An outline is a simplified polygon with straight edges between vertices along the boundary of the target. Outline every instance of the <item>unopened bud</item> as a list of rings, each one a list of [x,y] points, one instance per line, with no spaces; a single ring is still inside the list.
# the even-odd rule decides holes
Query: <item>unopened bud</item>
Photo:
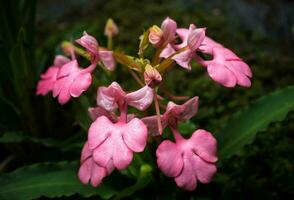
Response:
[[[159,46],[162,40],[163,33],[161,29],[157,26],[155,25],[150,28],[149,38],[149,42],[154,45],[157,46]]]
[[[145,68],[144,77],[145,83],[149,86],[153,88],[154,87],[158,85],[162,80],[162,78],[159,72],[153,67],[149,64],[147,64]]]
[[[94,37],[90,35],[86,32],[84,32],[82,37],[76,40],[76,42],[85,48],[90,53],[94,55],[97,55],[99,50],[99,46],[97,41]]]
[[[109,18],[106,23],[105,30],[104,32],[105,36],[110,37],[117,35],[118,35],[119,31],[118,27],[117,26],[114,21],[110,18]]]

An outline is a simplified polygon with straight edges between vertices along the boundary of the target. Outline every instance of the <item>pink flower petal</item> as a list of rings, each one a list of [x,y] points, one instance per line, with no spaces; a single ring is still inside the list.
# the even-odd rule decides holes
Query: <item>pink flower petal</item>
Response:
[[[175,45],[175,46],[177,50],[183,48],[187,46],[188,42],[188,35],[189,29],[184,28],[180,28],[176,30],[176,32],[182,41],[182,43]]]
[[[53,90],[54,85],[56,81],[57,75],[60,69],[61,68],[54,66],[50,66],[45,73],[41,75],[41,80],[39,81],[37,85],[37,89],[36,94],[39,95],[43,95],[43,96],[47,94],[51,91]]]
[[[198,156],[208,162],[216,162],[217,160],[216,152],[217,150],[217,142],[211,133],[205,130],[201,129],[195,131],[189,141],[190,142],[192,142],[194,151]]]
[[[114,154],[113,155],[113,163],[116,168],[120,170],[125,169],[131,162],[133,158],[133,152],[128,148],[124,142],[121,134],[115,133],[113,134],[112,135],[112,139],[114,140],[116,145],[114,146],[113,147]]]
[[[227,87],[233,87],[236,85],[237,81],[235,75],[225,66],[221,64],[216,63],[212,63],[207,66],[207,70],[210,77],[217,82]]]
[[[72,73],[74,73],[79,70],[79,66],[77,60],[72,60],[61,67],[57,76],[58,79],[69,75]]]
[[[119,100],[124,101],[126,95],[118,83],[114,82],[108,87],[99,87],[97,93],[97,105],[109,111],[112,111],[118,107],[117,103],[118,101]]]
[[[55,55],[54,64],[54,65],[60,67],[66,64],[66,63],[70,62],[70,59],[62,55],[57,55],[56,57]]]
[[[80,162],[82,163],[83,162],[87,159],[92,156],[92,151],[89,149],[88,142],[86,142],[83,147],[81,155],[81,159]]]
[[[80,180],[83,184],[88,184],[90,180],[92,171],[92,163],[91,158],[88,158],[87,160],[82,163],[79,169],[78,176]]]
[[[41,78],[46,80],[51,79],[56,80],[58,72],[59,72],[60,68],[60,67],[55,66],[51,66],[51,68],[50,66],[44,74],[41,74]]]
[[[172,57],[173,60],[177,62],[176,63],[185,69],[190,70],[191,70],[191,65],[190,63],[193,57],[193,52],[190,51],[190,50],[186,50],[182,52],[177,54]]]
[[[72,82],[72,81],[70,77],[67,77],[57,80],[54,86],[53,90],[53,97],[56,93],[54,91],[57,90],[57,92],[60,88],[60,91],[58,95],[58,102],[62,105],[63,105],[69,101],[71,96],[70,95],[69,89]]]
[[[91,125],[88,132],[88,139],[89,147],[90,149],[94,149],[104,141],[110,135],[113,130],[113,124],[107,117],[103,116],[97,118]]]
[[[178,175],[175,179],[177,185],[182,188],[186,190],[191,191],[195,189],[197,185],[197,179],[196,179],[194,170],[192,165],[190,161],[190,156],[189,158],[185,156],[184,155],[183,162],[183,169],[179,176]]]
[[[144,149],[146,145],[147,139],[147,129],[145,125],[142,121],[137,118],[135,118],[130,121],[130,122],[126,124],[125,129],[124,127],[123,138],[125,143],[132,151],[137,152],[142,152]]]
[[[252,72],[250,68],[245,62],[241,61],[237,61],[233,62],[234,61],[230,62],[232,67],[236,68],[239,71],[243,73],[247,76],[251,78],[252,76]]]
[[[199,98],[197,96],[190,99],[183,104],[181,105],[174,104],[173,102],[169,102],[167,106],[166,113],[164,113],[164,118],[175,118],[179,121],[186,121],[193,117],[198,111],[198,102]]]
[[[221,59],[229,61],[234,60],[241,61],[241,57],[240,59],[235,53],[228,49],[223,47],[214,47],[213,50],[213,54],[216,59],[218,59],[223,58]]]
[[[168,140],[165,140],[159,145],[156,151],[157,161],[158,166],[165,175],[170,177],[174,177],[178,176],[181,172],[183,167],[183,161],[181,153],[177,147],[176,144]]]
[[[157,131],[159,131],[157,121],[157,116],[149,116],[147,117],[142,118],[142,120],[147,127],[148,131],[148,134],[152,136],[157,136],[162,134]],[[162,122],[161,121],[162,125],[163,130],[167,125],[166,121],[163,121],[161,118]]]
[[[71,84],[70,89],[70,95],[73,97],[79,97],[82,93],[88,89],[92,82],[92,77],[90,73],[83,73],[85,74],[81,74],[75,78],[74,82]]]
[[[233,65],[231,64],[233,63],[237,63],[235,62],[242,63],[242,61],[230,61],[230,63],[228,63],[228,67],[234,74],[237,80],[237,84],[244,87],[249,87],[251,86],[251,82],[249,78],[242,72],[244,71],[239,71],[238,68],[237,68]]]
[[[172,55],[176,52],[173,47],[169,44],[167,44],[167,45],[160,54],[160,57],[165,58],[167,58]]]
[[[161,25],[161,29],[163,33],[163,39],[164,41],[163,46],[165,46],[169,43],[175,39],[175,35],[177,27],[177,25],[175,21],[168,17],[163,21],[163,23]]]
[[[113,71],[115,67],[115,62],[112,51],[103,50],[99,50],[99,56],[103,64],[108,70]]]
[[[112,142],[112,138],[110,137],[109,137],[101,143],[99,146],[94,149],[93,154],[93,158],[95,162],[101,166],[106,167],[109,162],[112,158],[113,152],[113,146],[116,145]]]
[[[206,36],[202,42],[199,48],[199,50],[203,52],[204,53],[212,55],[213,53],[213,48],[218,47],[223,47],[222,45],[216,42],[212,39]]]
[[[130,93],[126,95],[126,100],[128,103],[128,105],[132,106],[142,111],[148,108],[153,101],[153,89],[146,85],[142,88],[134,92]]]
[[[206,162],[203,160],[198,156],[194,154],[190,158],[192,162],[192,164],[193,170],[196,175],[197,179],[202,183],[207,183],[211,182],[211,181],[217,170],[216,166],[213,164]]]
[[[96,55],[98,54],[99,48],[97,40],[92,36],[88,34],[86,33],[88,32],[84,32],[82,37],[81,38],[76,40],[76,42],[82,46],[90,52],[91,54]]]
[[[196,27],[192,24],[191,23],[188,36],[187,41],[188,46],[191,51],[196,51],[200,45],[203,41],[205,37],[205,28],[202,28],[196,29]]]
[[[91,183],[93,187],[97,187],[101,183],[103,178],[107,175],[106,169],[102,167],[101,167],[94,162],[92,164],[91,182]]]
[[[104,116],[111,120],[113,122],[117,122],[117,116],[113,112],[105,110],[104,108],[98,106],[94,108],[90,107],[88,110],[90,116],[93,121],[94,121],[99,117]]]

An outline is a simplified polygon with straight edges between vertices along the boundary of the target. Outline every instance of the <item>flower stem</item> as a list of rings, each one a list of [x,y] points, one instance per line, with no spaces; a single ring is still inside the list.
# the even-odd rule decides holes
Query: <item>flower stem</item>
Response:
[[[120,115],[119,122],[126,123],[127,123],[127,104],[125,103],[121,104],[123,105],[119,105]]]
[[[171,129],[176,142],[179,142],[184,140],[184,139],[180,133],[179,132],[176,126],[170,126]]]
[[[143,82],[135,72],[128,68],[127,69],[132,76],[135,80],[140,86],[144,86],[145,84]]]
[[[160,61],[160,55],[163,49],[159,48],[161,49],[157,49],[154,56],[152,60],[152,66],[156,66]]]
[[[163,130],[161,122],[161,117],[159,104],[156,91],[157,90],[153,89],[154,95],[154,99],[155,107],[157,118],[158,131],[160,134],[161,135]]]
[[[108,37],[107,44],[107,48],[110,50],[112,50],[113,44],[112,35],[109,35]]]

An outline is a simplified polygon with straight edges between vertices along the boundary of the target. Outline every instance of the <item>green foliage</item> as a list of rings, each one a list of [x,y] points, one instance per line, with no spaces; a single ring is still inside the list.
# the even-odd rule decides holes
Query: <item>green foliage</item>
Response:
[[[11,173],[0,176],[0,199],[7,200],[13,199],[16,200],[26,200],[38,198],[42,196],[49,197],[53,197],[70,196],[76,194],[86,197],[97,195],[104,199],[108,199],[117,193],[109,185],[103,184],[97,188],[82,185],[78,179],[77,174],[78,167],[77,163],[72,163],[62,162],[60,163],[56,163],[36,164],[26,167],[21,168]]]
[[[232,117],[227,123],[221,131],[216,134],[219,146],[219,156],[221,160],[228,158],[233,155],[237,154],[245,145],[253,141],[256,134],[260,131],[265,130],[270,123],[283,120],[287,114],[294,109],[294,86],[290,86],[284,89],[279,90],[261,98],[247,108],[239,112]]]
[[[60,151],[65,152],[76,150],[80,151],[82,149],[83,143],[81,140],[80,136],[78,134],[71,137],[63,141],[57,139],[51,138],[41,138],[29,135],[24,133],[20,131],[15,131],[17,132],[6,132],[0,136],[0,143],[7,144],[12,144],[10,143],[17,144],[26,144],[26,143],[42,145],[42,146],[50,148],[55,148],[55,149]]]
[[[137,191],[141,190],[147,186],[150,182],[152,179],[151,173],[152,171],[152,167],[149,165],[145,164],[140,167],[139,177],[138,175],[137,181],[135,184],[129,187],[127,187],[121,191],[119,193],[115,198],[115,200],[118,200],[123,198],[128,197],[132,195]]]

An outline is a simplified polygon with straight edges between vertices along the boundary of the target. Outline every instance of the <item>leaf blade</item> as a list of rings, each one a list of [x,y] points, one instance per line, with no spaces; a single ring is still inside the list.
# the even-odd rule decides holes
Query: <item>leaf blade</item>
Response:
[[[116,193],[110,186],[103,184],[97,188],[94,188],[88,185],[86,186],[80,183],[77,177],[77,172],[78,166],[76,162],[69,163],[67,162],[60,162],[58,163],[50,163],[36,164],[26,167],[21,168],[15,171],[8,174],[5,174],[0,177],[0,199],[16,199],[14,200],[23,199],[34,199],[42,196],[51,197],[70,196],[76,194],[78,194],[84,197],[88,197],[94,195],[98,195],[104,199],[108,199]]]
[[[253,141],[254,137],[258,132],[266,129],[271,122],[280,121],[285,118],[285,117],[290,111],[294,109],[294,86],[290,86],[283,89],[274,92],[270,94],[260,98],[248,107],[240,111],[234,115],[220,131],[216,133],[216,137],[218,141],[219,150],[219,154],[220,160],[228,158],[236,154],[247,144]]]

